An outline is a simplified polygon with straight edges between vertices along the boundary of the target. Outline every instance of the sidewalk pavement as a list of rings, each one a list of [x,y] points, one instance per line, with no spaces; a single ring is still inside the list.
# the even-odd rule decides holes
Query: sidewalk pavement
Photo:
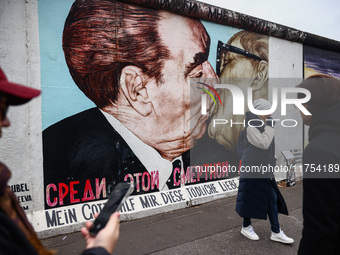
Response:
[[[279,222],[285,234],[295,240],[293,244],[287,245],[271,241],[269,238],[271,234],[269,220],[252,220],[252,225],[261,239],[257,241],[252,241],[243,236],[240,232],[242,223],[242,220],[235,211],[235,205],[236,197],[231,197],[218,200],[201,205],[130,221],[121,223],[120,232],[120,237],[114,253],[116,255],[133,255],[137,254],[170,255],[178,254],[182,255],[199,255],[203,254],[216,255],[226,254],[231,255],[241,255],[245,254],[258,255],[282,255],[297,254],[302,228],[302,182],[298,182],[295,186],[289,187],[281,187],[280,189],[286,201],[289,212],[289,216],[279,214]],[[54,237],[42,240],[44,244],[47,248],[59,250],[58,255],[63,254],[79,254],[85,248],[85,242],[79,232],[72,234]]]

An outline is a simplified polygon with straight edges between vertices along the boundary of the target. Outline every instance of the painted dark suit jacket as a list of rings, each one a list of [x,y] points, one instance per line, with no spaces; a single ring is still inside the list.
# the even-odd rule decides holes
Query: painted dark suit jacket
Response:
[[[75,186],[78,193],[74,196],[81,199],[84,192],[84,185],[87,180],[91,180],[91,185],[95,191],[95,179],[99,177],[99,182],[104,176],[106,180],[107,194],[110,194],[112,189],[117,182],[122,181],[127,174],[143,173],[147,171],[145,167],[135,155],[129,146],[120,135],[110,124],[98,108],[92,108],[67,118],[49,127],[43,131],[44,182],[45,190],[47,185],[52,183],[57,186],[61,183],[68,185],[72,182],[80,182]],[[211,154],[209,161],[213,162],[222,158],[227,158],[226,150],[216,143],[209,142],[209,146],[214,143],[214,147],[210,150],[217,152]],[[206,151],[207,140],[200,145],[196,146],[197,156],[198,161],[205,161],[202,156]],[[186,151],[182,156],[184,167],[185,170],[190,164],[190,151]],[[71,199],[66,195],[62,205],[68,205]],[[158,191],[157,189],[149,190],[146,192],[153,192]],[[141,189],[138,194],[147,193]],[[45,204],[46,208],[50,208],[47,204],[45,198]],[[136,185],[134,194],[136,194]],[[54,198],[50,198],[52,202]],[[95,199],[101,199],[101,197]]]

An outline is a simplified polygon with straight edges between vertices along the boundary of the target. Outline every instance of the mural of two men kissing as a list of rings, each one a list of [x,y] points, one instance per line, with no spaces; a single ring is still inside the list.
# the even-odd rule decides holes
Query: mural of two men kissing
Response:
[[[247,78],[248,84],[243,81],[237,84],[244,92],[248,86],[257,87],[252,98],[267,97],[268,63],[268,37],[252,33],[239,31],[227,42],[235,48],[229,51],[218,49],[220,65],[218,77],[209,58],[216,62],[216,57],[209,49],[217,44],[217,40],[212,41],[202,21],[164,11],[127,4],[113,0],[77,0],[73,4],[65,22],[62,38],[62,45],[69,72],[78,88],[94,103],[95,107],[87,109],[49,125],[43,132],[45,204],[46,209],[107,198],[117,181],[133,181],[135,185],[134,195],[178,188],[189,185],[234,177],[239,173],[199,173],[196,166],[221,165],[239,165],[235,150],[236,141],[241,128],[215,127],[211,124],[211,118],[236,118],[231,115],[231,95],[223,91],[217,91],[224,102],[223,107],[214,105],[212,98],[208,97],[206,116],[201,113],[201,99],[204,92],[201,88],[223,82],[231,82],[227,79]],[[260,59],[248,57],[242,51],[250,51]]]

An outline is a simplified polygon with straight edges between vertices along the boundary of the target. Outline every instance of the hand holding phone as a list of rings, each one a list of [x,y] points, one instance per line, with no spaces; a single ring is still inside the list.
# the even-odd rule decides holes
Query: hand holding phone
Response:
[[[112,214],[117,211],[119,211],[122,205],[125,201],[128,196],[133,192],[133,188],[134,188],[132,183],[122,182],[116,185],[113,190],[109,198],[104,207],[98,216],[95,220],[92,226],[89,230],[90,235],[92,236],[96,236],[98,232],[106,226],[107,222]]]
[[[81,230],[82,236],[83,236],[86,242],[86,249],[90,249],[96,247],[101,247],[108,251],[109,254],[112,254],[116,246],[117,242],[119,238],[120,224],[119,216],[120,216],[119,212],[114,212],[110,217],[105,227],[95,236],[91,236],[89,232],[89,230],[91,227],[93,223],[89,221],[85,223],[85,228],[84,226]]]

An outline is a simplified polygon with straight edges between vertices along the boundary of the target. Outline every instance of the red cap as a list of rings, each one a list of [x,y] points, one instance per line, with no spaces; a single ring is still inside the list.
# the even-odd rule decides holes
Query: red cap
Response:
[[[23,104],[27,102],[33,98],[39,96],[41,93],[41,91],[36,89],[32,88],[22,85],[14,83],[8,81],[5,74],[1,68],[0,69],[0,93],[4,93],[8,95],[7,102],[10,105],[18,105]]]

